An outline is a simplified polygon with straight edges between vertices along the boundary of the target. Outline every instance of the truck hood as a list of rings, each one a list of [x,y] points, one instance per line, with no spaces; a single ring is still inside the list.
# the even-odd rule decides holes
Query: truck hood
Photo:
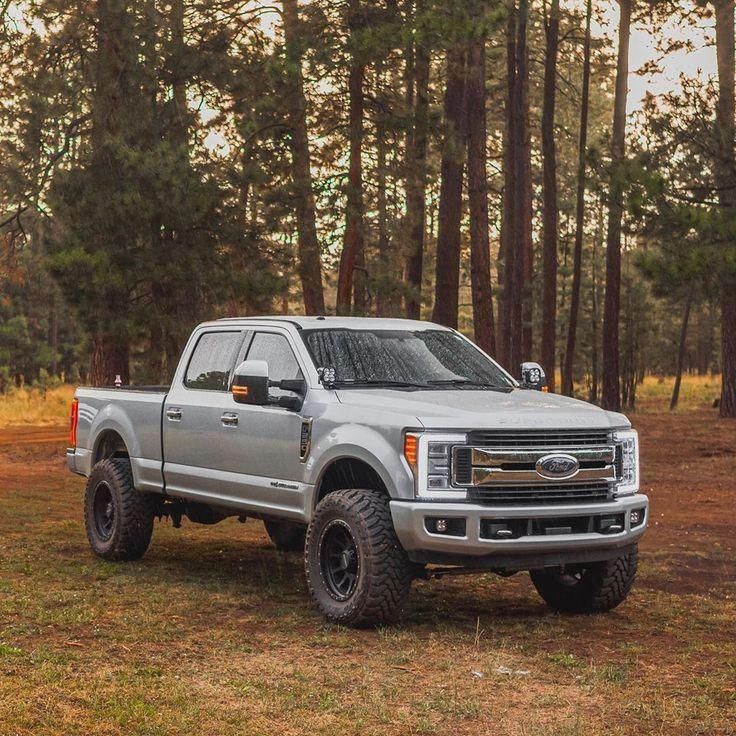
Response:
[[[515,389],[509,392],[463,390],[415,391],[380,389],[346,389],[337,391],[338,400],[345,405],[368,410],[378,410],[404,416],[406,425],[410,426],[414,421],[428,429],[460,429],[464,430],[505,428],[526,429],[559,429],[563,428],[600,429],[629,427],[630,423],[624,415],[605,411],[594,405],[564,396],[529,390]]]

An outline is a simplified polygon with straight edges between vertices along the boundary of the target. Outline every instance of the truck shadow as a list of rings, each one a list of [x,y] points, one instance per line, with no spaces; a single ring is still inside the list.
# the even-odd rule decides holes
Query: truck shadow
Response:
[[[174,580],[196,597],[212,593],[230,605],[234,603],[243,614],[264,618],[276,625],[279,618],[293,621],[295,617],[313,624],[322,624],[322,619],[311,603],[305,577],[303,557],[298,553],[279,552],[264,538],[237,539],[231,538],[206,539],[197,531],[182,536],[168,535],[166,539],[155,540],[143,563],[146,576]],[[431,580],[416,580],[413,585],[404,627],[440,626],[466,632],[473,630],[480,618],[494,620],[496,626],[514,628],[525,622],[527,626],[554,616],[538,597],[527,575],[523,572],[511,578],[500,578],[490,572]]]

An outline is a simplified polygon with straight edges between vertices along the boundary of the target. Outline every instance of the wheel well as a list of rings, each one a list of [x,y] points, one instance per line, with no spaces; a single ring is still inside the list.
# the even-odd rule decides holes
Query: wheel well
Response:
[[[96,447],[93,459],[93,465],[102,460],[113,457],[129,457],[129,453],[124,441],[120,435],[115,430],[105,430],[97,440]]]
[[[318,486],[316,497],[316,503],[333,491],[356,488],[361,489],[369,489],[378,491],[388,495],[388,491],[379,474],[366,462],[353,458],[342,458],[332,462],[323,474]]]

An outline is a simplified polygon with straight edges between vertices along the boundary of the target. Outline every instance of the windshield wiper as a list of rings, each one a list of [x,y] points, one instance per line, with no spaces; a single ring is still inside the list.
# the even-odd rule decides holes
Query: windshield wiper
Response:
[[[426,383],[422,383],[406,381],[380,380],[353,380],[348,379],[336,381],[334,385],[336,388],[355,387],[368,387],[391,388],[419,388],[424,389],[432,387]]]
[[[429,384],[434,385],[443,386],[441,385],[462,387],[479,388],[493,390],[501,390],[506,391],[511,389],[513,387],[504,385],[487,382],[477,381],[462,377],[463,378],[451,379],[440,379],[427,381]]]

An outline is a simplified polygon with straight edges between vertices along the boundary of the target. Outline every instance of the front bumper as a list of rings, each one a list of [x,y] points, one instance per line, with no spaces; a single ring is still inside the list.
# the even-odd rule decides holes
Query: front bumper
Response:
[[[639,540],[647,527],[649,500],[642,493],[607,502],[569,506],[547,505],[502,507],[462,503],[448,503],[392,500],[390,506],[395,530],[400,542],[413,562],[456,565],[471,567],[517,570],[603,560],[623,554]],[[494,537],[494,530],[504,526],[514,530],[515,538],[502,539]],[[448,533],[430,532],[438,518],[447,521]],[[631,511],[641,511],[641,520],[636,526],[631,525]],[[464,535],[458,532],[463,522],[454,520],[465,520]]]

